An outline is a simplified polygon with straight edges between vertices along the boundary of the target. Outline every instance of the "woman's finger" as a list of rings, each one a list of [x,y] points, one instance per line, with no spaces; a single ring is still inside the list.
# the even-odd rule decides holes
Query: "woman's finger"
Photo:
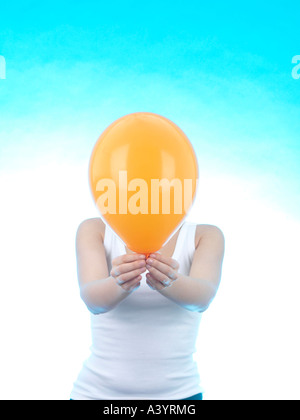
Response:
[[[118,284],[121,285],[126,282],[130,281],[141,274],[146,271],[146,267],[145,266],[128,272],[117,274],[120,272],[114,273],[119,275],[112,275],[115,279]]]
[[[170,283],[168,284],[163,284],[162,282],[158,281],[149,273],[147,273],[146,276],[146,283],[154,290],[162,290],[170,285]]]
[[[129,292],[136,290],[140,285],[140,280],[141,282],[142,277],[140,274],[133,279],[132,280],[127,282],[120,286],[123,288],[123,289]]]
[[[112,260],[112,266],[116,266],[127,263],[133,262],[137,260],[145,260],[145,255],[143,254],[136,254],[138,253],[128,254],[127,253],[117,257]]]
[[[150,272],[152,267],[153,274],[154,273],[159,272],[163,275],[158,275],[158,279],[161,281],[167,277],[172,280],[176,280],[177,278],[177,271],[165,263],[162,262],[154,258],[148,258],[146,261],[146,267]]]
[[[129,273],[142,268],[145,268],[145,259],[139,259],[132,262],[123,263],[119,265],[114,265],[111,270],[110,275],[114,277],[116,277],[124,274],[125,273]]]
[[[179,265],[178,261],[170,257],[167,257],[158,252],[157,252],[149,255],[149,258],[157,260],[169,266],[175,270],[177,270],[179,269]]]

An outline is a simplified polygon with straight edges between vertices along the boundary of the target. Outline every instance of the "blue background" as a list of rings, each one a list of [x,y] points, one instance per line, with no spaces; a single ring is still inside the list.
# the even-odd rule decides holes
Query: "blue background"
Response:
[[[25,2],[5,2],[1,4],[0,53],[7,59],[6,81],[0,83],[1,153],[1,165],[12,165],[18,148],[22,159],[36,157],[46,149],[68,147],[73,157],[89,153],[92,144],[106,126],[120,116],[137,111],[155,112],[169,117],[187,133],[198,153],[200,169],[208,158],[213,160],[216,167],[235,174],[240,172],[262,186],[274,204],[296,214],[299,207],[299,175],[300,141],[299,95],[300,81],[291,78],[292,57],[299,53],[299,35],[297,29],[300,5],[297,1],[252,2],[218,1],[212,3],[195,1],[154,1],[147,5],[132,1],[41,2],[29,1]],[[10,133],[12,126],[23,131],[42,130],[51,133],[64,129],[64,140],[32,138],[28,144],[22,135]],[[18,160],[17,165],[27,165]]]

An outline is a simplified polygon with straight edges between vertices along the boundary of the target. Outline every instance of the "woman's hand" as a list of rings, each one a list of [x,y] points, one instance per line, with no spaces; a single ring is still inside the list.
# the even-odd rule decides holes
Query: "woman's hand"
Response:
[[[135,254],[126,254],[119,256],[112,260],[112,268],[110,274],[116,281],[118,285],[122,287],[126,291],[130,292],[134,290],[140,286],[140,281],[142,278],[141,273],[145,272],[146,268],[145,255],[141,254],[133,253]]]
[[[170,257],[165,257],[159,253],[150,254],[150,255],[146,262],[146,268],[148,269],[149,273],[146,274],[146,282],[152,289],[157,290],[161,290],[172,285],[173,282],[177,280],[178,276],[179,263],[174,259]]]

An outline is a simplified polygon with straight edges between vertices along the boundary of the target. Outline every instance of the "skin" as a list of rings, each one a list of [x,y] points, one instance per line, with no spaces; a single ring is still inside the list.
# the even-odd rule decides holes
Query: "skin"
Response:
[[[79,225],[76,236],[77,273],[81,297],[90,311],[94,314],[101,314],[112,309],[139,287],[143,272],[147,271],[146,282],[149,287],[169,299],[188,310],[202,312],[207,309],[214,297],[220,284],[225,245],[224,235],[220,229],[213,225],[197,225],[195,237],[195,251],[189,275],[183,275],[179,273],[179,263],[172,257],[179,231],[179,229],[159,251],[149,256],[146,261],[145,255],[132,252],[126,246],[126,253],[112,260],[112,268],[109,274],[107,265],[103,240],[105,232],[105,225],[100,218],[92,218],[84,221]]]

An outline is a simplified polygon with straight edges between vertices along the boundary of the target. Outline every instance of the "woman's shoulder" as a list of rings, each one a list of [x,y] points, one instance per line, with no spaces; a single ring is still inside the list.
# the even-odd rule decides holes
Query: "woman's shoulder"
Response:
[[[197,247],[201,239],[205,235],[216,234],[221,236],[224,237],[223,233],[221,229],[215,225],[207,224],[196,224],[195,244],[196,246]]]
[[[79,224],[78,231],[83,230],[88,232],[91,233],[91,232],[97,235],[101,235],[102,240],[103,240],[105,231],[105,224],[100,217],[93,217],[95,218],[91,218],[85,219]]]

